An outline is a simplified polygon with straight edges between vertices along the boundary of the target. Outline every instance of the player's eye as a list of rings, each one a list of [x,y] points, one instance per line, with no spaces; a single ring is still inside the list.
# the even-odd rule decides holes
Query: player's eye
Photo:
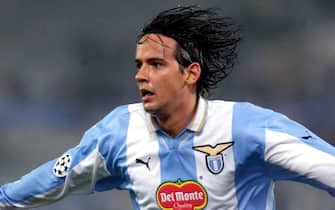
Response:
[[[137,62],[135,63],[137,71],[141,68],[142,64],[141,62]]]
[[[150,64],[152,66],[155,68],[161,68],[163,64],[161,63],[163,62],[155,61],[151,61]]]
[[[161,64],[157,62],[154,62],[152,65],[156,68],[162,67],[161,66]]]

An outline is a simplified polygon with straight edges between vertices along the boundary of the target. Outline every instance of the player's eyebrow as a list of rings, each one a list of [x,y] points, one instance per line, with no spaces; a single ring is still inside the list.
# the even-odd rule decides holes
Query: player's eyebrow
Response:
[[[166,60],[164,58],[156,57],[150,57],[152,58],[148,58],[143,61],[142,59],[135,59],[135,64],[142,64],[144,61],[148,63],[157,62],[159,62],[163,64],[164,63],[166,63]]]

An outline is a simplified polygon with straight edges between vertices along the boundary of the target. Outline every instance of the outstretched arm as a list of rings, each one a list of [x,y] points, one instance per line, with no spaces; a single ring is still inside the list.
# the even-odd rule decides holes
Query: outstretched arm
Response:
[[[98,149],[98,140],[93,137],[89,132],[84,137],[82,142],[77,146],[69,150],[59,158],[48,162],[35,169],[17,181],[0,186],[0,209],[25,208],[38,206],[50,203],[58,200],[69,194],[70,192],[77,191],[87,193],[93,192],[96,181],[101,178],[108,176],[109,174],[105,167],[104,159]]]
[[[269,175],[276,180],[292,180],[310,184],[318,188],[328,191],[331,195],[335,196],[335,148],[301,125],[279,114],[274,114],[274,118],[270,120],[265,133],[265,147],[264,156],[265,160],[268,164]]]

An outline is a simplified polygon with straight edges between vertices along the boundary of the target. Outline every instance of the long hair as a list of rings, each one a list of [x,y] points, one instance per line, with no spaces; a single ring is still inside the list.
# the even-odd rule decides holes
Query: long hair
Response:
[[[177,61],[182,67],[186,67],[193,62],[199,62],[201,69],[201,73],[200,78],[197,83],[197,93],[204,96],[212,89],[216,88],[218,83],[229,75],[233,68],[235,60],[237,56],[236,49],[238,43],[241,39],[239,28],[230,17],[221,16],[219,9],[209,8],[211,9],[202,9],[197,6],[188,6],[184,7],[178,7],[163,11],[146,24],[139,35],[138,40],[145,35],[150,33],[161,34],[174,39],[179,44],[176,48],[175,55]]]

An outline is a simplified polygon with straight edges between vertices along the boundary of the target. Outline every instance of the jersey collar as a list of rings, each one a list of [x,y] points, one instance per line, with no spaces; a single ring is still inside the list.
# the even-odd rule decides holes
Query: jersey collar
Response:
[[[207,111],[207,102],[204,98],[200,97],[199,98],[199,99],[197,107],[196,113],[191,122],[189,123],[188,128],[190,130],[196,132],[200,132],[202,129],[204,125],[206,119]]]
[[[187,127],[187,129],[196,132],[200,132],[204,126],[207,113],[207,100],[201,97],[199,97],[196,113],[191,121]],[[155,119],[148,113],[146,113],[147,117],[147,121],[148,127],[150,132],[155,132],[159,130],[160,128]]]

